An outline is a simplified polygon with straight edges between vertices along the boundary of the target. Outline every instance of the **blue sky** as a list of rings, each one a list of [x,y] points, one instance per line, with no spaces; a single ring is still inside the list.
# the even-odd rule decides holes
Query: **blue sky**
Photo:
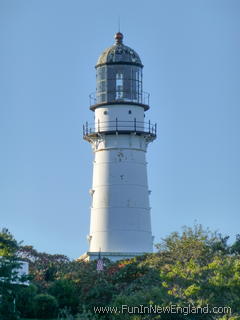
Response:
[[[240,219],[240,148],[239,144],[240,94],[240,2],[236,0],[181,0],[122,1],[117,4],[113,1],[35,0],[0,0],[0,144],[1,148],[0,167],[0,227],[7,227],[17,238],[41,251],[52,253],[63,253],[74,259],[87,250],[86,236],[89,230],[90,197],[88,191],[91,187],[92,171],[92,155],[90,145],[82,139],[82,124],[87,120],[92,120],[93,114],[89,109],[88,95],[95,90],[95,64],[102,51],[113,43],[113,37],[118,28],[118,16],[121,20],[121,30],[124,35],[124,43],[138,52],[144,64],[144,89],[151,94],[150,107],[147,117],[158,124],[158,138],[150,147],[147,155],[148,163],[149,186],[151,190],[152,224],[156,242],[173,231],[179,231],[183,225],[192,226],[195,221],[209,228],[231,236],[232,241],[239,231]]]

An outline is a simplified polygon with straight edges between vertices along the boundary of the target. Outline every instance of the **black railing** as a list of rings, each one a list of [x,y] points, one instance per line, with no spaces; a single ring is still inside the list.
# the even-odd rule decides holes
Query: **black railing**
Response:
[[[83,134],[84,138],[86,136],[95,135],[99,133],[107,133],[105,134],[114,133],[130,133],[134,132],[140,134],[149,134],[152,136],[156,136],[157,132],[157,125],[156,123],[154,124],[149,121],[150,122],[144,122],[138,121],[135,119],[132,121],[123,121],[116,119],[112,121],[105,121],[103,122],[99,121],[99,120],[92,124],[86,123],[83,127]]]
[[[146,92],[142,92],[120,91],[108,91],[104,92],[100,92],[98,93],[94,92],[89,95],[89,99],[90,105],[91,106],[104,103],[121,103],[121,102],[125,103],[129,102],[139,104],[137,103],[143,104],[149,106],[149,102],[150,94]]]

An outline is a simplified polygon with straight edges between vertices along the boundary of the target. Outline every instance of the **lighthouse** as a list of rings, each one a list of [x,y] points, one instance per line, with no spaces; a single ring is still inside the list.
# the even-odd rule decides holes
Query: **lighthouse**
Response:
[[[94,158],[93,163],[93,174],[92,187],[89,191],[91,197],[90,230],[87,237],[89,245],[88,252],[81,256],[80,260],[93,260],[98,258],[100,250],[102,256],[114,261],[152,252],[153,246],[153,238],[151,228],[151,223],[149,198],[150,192],[148,185],[146,155],[148,144],[156,138],[156,125],[146,118],[145,114],[149,109],[149,94],[143,91],[142,78],[143,65],[139,56],[135,51],[123,43],[123,34],[119,32],[115,34],[115,43],[101,54],[96,65],[96,92],[90,95],[90,109],[93,113],[94,120],[90,123],[86,123],[83,127],[83,138],[91,144]]]

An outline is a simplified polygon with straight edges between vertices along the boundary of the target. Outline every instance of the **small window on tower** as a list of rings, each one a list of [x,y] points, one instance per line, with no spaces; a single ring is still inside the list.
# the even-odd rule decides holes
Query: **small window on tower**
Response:
[[[132,114],[132,111],[130,110],[127,112],[130,114]]]
[[[104,115],[107,115],[109,113],[106,111],[104,111]]]

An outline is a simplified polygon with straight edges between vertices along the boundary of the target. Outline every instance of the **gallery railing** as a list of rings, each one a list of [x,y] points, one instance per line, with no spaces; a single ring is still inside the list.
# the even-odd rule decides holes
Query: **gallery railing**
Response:
[[[94,135],[98,133],[104,133],[108,134],[113,133],[129,133],[144,134],[148,134],[154,137],[156,137],[157,131],[157,125],[156,123],[154,124],[149,121],[150,122],[144,122],[138,121],[135,119],[132,121],[123,121],[117,119],[117,118],[113,121],[103,121],[105,122],[97,121],[93,124],[86,122],[86,123],[83,127],[83,136],[86,137],[84,136]]]

